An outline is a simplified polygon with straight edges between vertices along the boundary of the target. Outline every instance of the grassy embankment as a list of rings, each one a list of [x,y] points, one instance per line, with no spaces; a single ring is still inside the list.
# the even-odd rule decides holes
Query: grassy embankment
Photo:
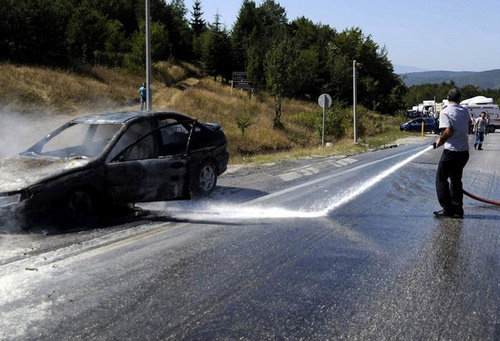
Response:
[[[320,149],[321,139],[316,122],[321,118],[321,110],[316,102],[287,100],[283,103],[282,130],[272,130],[272,121],[274,114],[274,102],[272,97],[262,93],[254,96],[251,100],[246,92],[236,91],[232,93],[229,86],[200,76],[197,68],[187,64],[173,65],[159,64],[153,82],[153,109],[158,110],[166,108],[174,109],[204,121],[221,123],[228,138],[232,163],[249,162],[267,162],[292,157],[333,154],[337,153],[352,154],[393,142],[398,138],[407,135],[399,132],[401,118],[379,115],[364,109],[360,109],[358,121],[363,131],[360,143],[354,146],[352,142],[352,124],[346,126],[346,138],[337,141],[331,136],[326,136],[326,141],[332,142],[332,146]],[[0,64],[0,91],[3,95],[0,106],[27,116],[48,112],[52,114],[77,116],[82,114],[116,110],[135,110],[139,108],[137,91],[143,80],[142,75],[132,73],[119,69],[113,69],[97,66],[75,72],[37,67]],[[237,117],[251,117],[251,125],[246,128],[244,136],[237,124]]]

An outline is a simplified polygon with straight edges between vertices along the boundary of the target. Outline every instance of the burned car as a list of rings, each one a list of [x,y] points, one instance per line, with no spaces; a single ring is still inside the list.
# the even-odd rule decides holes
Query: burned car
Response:
[[[175,112],[114,112],[87,116],[74,119],[48,135],[32,147],[16,156],[0,160],[0,208],[3,216],[7,214],[19,216],[54,213],[69,219],[83,219],[110,205],[123,205],[140,202],[188,199],[193,195],[207,195],[216,187],[217,177],[226,170],[229,157],[225,135],[219,124],[202,122]]]

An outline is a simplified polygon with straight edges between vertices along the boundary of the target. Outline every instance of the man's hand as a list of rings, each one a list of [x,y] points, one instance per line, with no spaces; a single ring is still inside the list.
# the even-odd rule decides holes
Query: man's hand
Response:
[[[435,149],[439,147],[443,144],[444,144],[444,142],[440,136],[433,144],[434,149]]]
[[[448,127],[444,129],[440,136],[433,145],[435,145],[435,148],[437,148],[444,144],[447,139],[453,134],[453,129],[450,127]]]

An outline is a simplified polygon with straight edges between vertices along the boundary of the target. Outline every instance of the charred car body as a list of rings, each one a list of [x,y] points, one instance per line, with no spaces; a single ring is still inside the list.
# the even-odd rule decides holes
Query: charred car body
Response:
[[[71,219],[84,219],[103,207],[140,202],[189,199],[192,194],[201,195],[208,194],[215,188],[218,176],[226,170],[229,157],[226,138],[220,126],[213,123],[204,123],[175,112],[117,112],[86,116],[75,119],[60,127],[30,148],[17,156],[0,160],[0,209],[3,215],[22,217],[39,213],[43,214],[52,213]]]

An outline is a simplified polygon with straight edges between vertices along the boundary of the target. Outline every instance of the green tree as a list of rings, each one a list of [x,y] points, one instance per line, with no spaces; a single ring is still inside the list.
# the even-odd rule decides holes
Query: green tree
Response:
[[[231,38],[233,49],[233,69],[237,71],[245,71],[247,68],[247,61],[249,57],[248,53],[250,49],[250,38],[258,23],[258,15],[256,6],[254,1],[244,0],[242,5],[240,8],[238,16],[233,26],[231,34]]]
[[[255,88],[264,88],[266,85],[266,78],[264,70],[264,60],[267,53],[273,46],[274,42],[282,40],[286,36],[288,23],[285,9],[273,0],[265,0],[257,10],[257,19],[256,24],[249,38],[247,61],[246,69],[249,79],[251,79]]]
[[[202,34],[206,29],[206,25],[205,21],[202,16],[203,16],[202,8],[200,0],[195,0],[193,5],[193,9],[191,13],[192,18],[190,22],[191,28],[195,37],[196,37]]]
[[[365,36],[360,28],[351,28],[344,31],[337,35],[330,46],[330,60],[329,64],[331,77],[330,81],[331,88],[339,91],[337,97],[343,100],[349,100],[352,104],[352,75],[347,83],[347,74],[352,72],[352,61],[355,60],[359,63],[358,74],[358,97],[361,104],[370,109],[389,114],[394,112],[402,106],[402,97],[398,100],[388,97],[391,93],[396,96],[401,93],[401,90],[404,85],[401,79],[395,74],[391,63],[387,56],[387,50],[375,43],[370,35]],[[341,88],[338,83],[339,79],[345,82]]]
[[[214,78],[214,82],[217,78],[220,74],[225,80],[229,80],[231,76],[231,44],[229,36],[226,30],[221,28],[220,20],[220,16],[216,13],[215,22],[210,27],[203,38],[205,43],[202,54],[202,63],[204,72]]]
[[[192,32],[188,20],[186,19],[187,9],[183,0],[172,0],[168,2],[165,0],[151,0],[151,15],[152,21],[162,24],[168,36],[167,48],[163,57],[165,59],[172,58],[188,60],[192,58]],[[136,13],[140,21],[144,21],[144,2],[136,2]]]
[[[163,24],[156,22],[151,22],[151,57],[152,61],[157,61],[162,60],[165,55],[168,48],[168,37]],[[129,64],[143,68],[145,65],[145,23],[141,22],[141,27],[139,31],[135,33],[132,39],[132,51],[129,57]]]
[[[120,30],[122,30],[126,38],[130,38],[139,26],[139,22],[144,19],[144,2],[139,3],[135,0],[83,0],[81,4],[86,3],[88,6],[97,10],[105,16],[107,20],[117,21],[120,22],[121,26]],[[140,7],[141,13],[141,17],[138,16],[137,11]]]
[[[201,0],[196,0],[193,5],[193,9],[191,13],[192,17],[190,24],[193,32],[193,37],[192,48],[194,56],[197,58],[201,57],[202,53],[203,39],[201,36],[207,29],[207,26],[205,21],[202,17],[203,14],[201,6]]]
[[[169,37],[169,57],[188,60],[192,58],[192,31],[189,22],[186,17],[187,9],[183,0],[172,0],[167,6],[167,11],[168,15],[166,21],[160,22],[164,25]]]
[[[325,72],[327,68],[328,52],[327,48],[330,41],[334,39],[336,32],[328,26],[314,24],[311,20],[303,17],[294,20],[290,25],[289,33],[297,43],[300,52],[298,54],[299,73],[296,82],[296,88],[295,97],[304,98],[315,98],[323,92],[323,87],[329,78],[327,72]]]
[[[242,136],[245,136],[245,130],[253,124],[252,120],[252,116],[250,113],[244,112],[246,113],[241,114],[236,117],[236,121],[237,125],[241,132]]]
[[[65,37],[67,27],[74,5],[73,1],[69,0],[0,0],[1,11],[0,30],[0,59],[10,59],[16,62],[25,62],[47,64],[59,64],[67,61],[67,49]]]
[[[108,32],[107,33],[106,19],[102,13],[86,4],[83,4],[75,10],[68,25],[67,36],[67,41],[71,57],[79,60],[83,63],[94,60],[94,53],[102,49],[103,51]]]
[[[291,39],[286,38],[274,46],[267,54],[264,61],[264,67],[266,79],[269,91],[275,97],[275,115],[273,121],[273,128],[281,128],[282,102],[283,98],[293,92],[295,77],[298,73],[297,62],[296,47]]]

